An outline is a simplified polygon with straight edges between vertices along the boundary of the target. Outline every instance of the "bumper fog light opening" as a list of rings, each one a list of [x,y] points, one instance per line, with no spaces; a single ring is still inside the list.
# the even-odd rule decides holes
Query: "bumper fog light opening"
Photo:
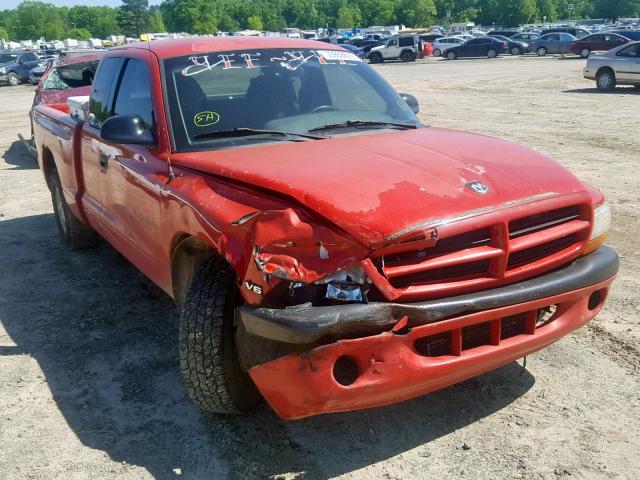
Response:
[[[356,382],[356,381],[360,375],[360,371],[357,364],[354,359],[348,356],[341,356],[336,361],[333,368],[333,376],[338,383],[343,386],[349,386]]]

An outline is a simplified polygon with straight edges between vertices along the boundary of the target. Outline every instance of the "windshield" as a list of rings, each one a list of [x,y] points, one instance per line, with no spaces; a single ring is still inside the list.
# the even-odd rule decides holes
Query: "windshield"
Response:
[[[0,63],[15,63],[17,56],[16,54],[0,54]]]
[[[343,50],[277,49],[261,49],[257,50],[222,52],[172,58],[164,61],[164,75],[169,102],[170,118],[175,145],[178,150],[201,150],[283,139],[273,135],[237,135],[237,129],[250,129],[297,134],[305,134],[325,126],[342,124],[341,128],[324,129],[322,136],[339,135],[369,129],[385,128],[384,122],[399,124],[392,128],[404,125],[419,126],[419,122],[409,107],[382,77],[354,54]]]

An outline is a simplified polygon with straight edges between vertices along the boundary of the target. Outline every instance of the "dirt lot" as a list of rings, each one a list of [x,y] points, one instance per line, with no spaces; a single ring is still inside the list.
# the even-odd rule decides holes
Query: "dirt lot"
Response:
[[[11,479],[201,478],[276,479],[356,478],[361,479],[517,479],[640,479],[640,328],[640,182],[637,171],[640,148],[639,92],[624,87],[611,94],[599,94],[581,76],[583,61],[553,58],[507,58],[495,60],[435,61],[406,65],[381,65],[378,70],[399,89],[419,96],[425,123],[505,137],[548,153],[585,180],[601,186],[615,210],[615,225],[608,242],[620,251],[623,267],[605,311],[592,324],[528,359],[526,371],[516,363],[449,389],[395,406],[292,422],[280,421],[265,405],[247,417],[206,418],[187,400],[179,377],[176,336],[177,316],[169,300],[108,245],[80,253],[65,252],[58,242],[48,192],[37,169],[16,140],[17,133],[29,134],[27,115],[34,87],[0,87],[0,371],[0,478]]]

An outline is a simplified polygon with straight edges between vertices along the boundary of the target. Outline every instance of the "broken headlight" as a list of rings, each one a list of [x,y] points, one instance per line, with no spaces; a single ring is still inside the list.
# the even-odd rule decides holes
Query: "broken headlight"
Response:
[[[361,266],[357,265],[348,269],[342,270],[329,275],[313,283],[291,282],[289,286],[289,304],[298,304],[310,302],[315,305],[325,305],[344,302],[351,303],[367,303],[366,296],[371,283]]]

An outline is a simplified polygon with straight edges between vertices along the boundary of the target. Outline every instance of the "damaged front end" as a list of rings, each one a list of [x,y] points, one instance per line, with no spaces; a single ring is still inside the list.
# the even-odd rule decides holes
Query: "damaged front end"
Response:
[[[488,240],[484,241],[486,227],[468,234],[459,232],[469,228],[478,228],[479,219],[472,218],[438,227],[444,233],[441,241],[434,227],[411,231],[387,245],[363,246],[336,227],[313,219],[310,214],[289,208],[246,215],[229,226],[228,241],[253,246],[242,265],[241,290],[246,303],[235,310],[236,346],[240,362],[265,398],[280,416],[290,419],[388,404],[425,394],[498,367],[536,351],[585,324],[601,310],[618,269],[618,255],[604,245],[591,253],[585,246],[590,234],[587,209],[567,211],[565,207],[541,214],[527,215],[514,210],[514,221],[505,220],[503,211],[486,213],[489,222],[497,222]],[[436,274],[427,289],[449,283],[451,294],[398,301],[409,289],[392,288],[384,274],[399,268],[385,263],[385,259],[406,259],[415,250],[419,268],[431,268]],[[521,248],[536,248],[537,243],[553,246],[552,256],[534,258],[533,266],[542,265],[539,276],[515,277],[522,265],[507,263]],[[487,268],[492,277],[485,280],[479,272],[459,277],[458,264],[486,256]],[[570,228],[580,232],[580,236],[571,236],[573,243],[558,244],[554,236],[565,235]],[[470,280],[477,283],[465,291],[458,288],[459,282]]]

